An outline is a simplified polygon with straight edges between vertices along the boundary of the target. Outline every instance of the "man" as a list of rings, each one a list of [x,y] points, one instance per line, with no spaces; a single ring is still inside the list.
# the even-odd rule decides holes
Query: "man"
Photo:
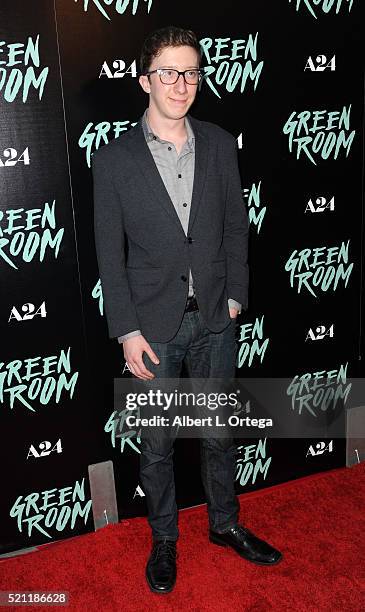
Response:
[[[153,32],[144,43],[141,54],[139,84],[149,96],[149,105],[136,126],[94,153],[92,160],[94,183],[96,249],[110,337],[116,337],[123,344],[124,356],[131,372],[140,383],[151,384],[154,378],[179,378],[183,362],[192,378],[234,378],[236,353],[235,320],[242,307],[247,308],[248,278],[247,254],[248,222],[242,198],[235,137],[216,125],[195,119],[188,112],[194,100],[201,77],[200,65],[201,53],[196,35],[191,31],[170,26]],[[178,535],[172,453],[173,440],[160,436],[145,438],[141,438],[140,479],[146,496],[149,523],[152,529],[153,547],[146,569],[146,577],[151,590],[158,593],[171,592],[176,581],[176,543]],[[241,556],[255,563],[267,565],[277,563],[282,554],[238,523],[239,506],[234,489],[235,454],[236,448],[232,439],[208,439],[201,440],[201,473],[207,499],[210,527],[209,540],[221,546],[229,546]]]

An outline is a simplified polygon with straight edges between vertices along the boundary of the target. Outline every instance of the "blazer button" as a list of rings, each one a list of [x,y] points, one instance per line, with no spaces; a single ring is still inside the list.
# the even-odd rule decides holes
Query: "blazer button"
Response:
[[[187,277],[185,275],[181,275],[181,277],[180,277],[182,281],[186,282],[187,281]]]
[[[188,239],[187,239],[189,244],[190,244],[194,241],[193,240],[189,235]]]

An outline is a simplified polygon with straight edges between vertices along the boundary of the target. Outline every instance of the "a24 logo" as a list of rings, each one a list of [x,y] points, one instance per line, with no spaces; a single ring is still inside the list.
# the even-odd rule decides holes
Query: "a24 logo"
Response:
[[[332,452],[333,450],[333,440],[331,440],[328,444],[327,443],[322,441],[314,445],[310,446],[307,452],[306,457],[309,455],[313,456],[317,456],[322,454],[327,451],[328,452]]]
[[[0,167],[10,166],[14,166],[19,163],[23,163],[25,165],[29,165],[30,163],[29,148],[27,147],[20,155],[14,147],[9,147],[4,150],[0,156]]]
[[[101,70],[99,74],[99,78],[104,76],[110,79],[117,78],[122,78],[128,74],[135,78],[137,77],[137,70],[136,59],[126,68],[126,61],[119,59],[117,59],[112,62],[112,69],[111,69],[106,60],[103,64]],[[114,68],[114,73],[112,70]]]
[[[334,196],[330,199],[325,198],[327,197],[320,196],[313,201],[311,197],[307,204],[305,209],[305,213],[309,212],[316,213],[324,212],[327,209],[334,212],[335,206],[335,201]]]
[[[323,340],[326,336],[330,338],[334,338],[334,324],[333,324],[327,328],[323,325],[320,325],[316,327],[314,331],[310,328],[306,337],[305,341],[310,340],[315,341],[319,340]]]
[[[22,305],[21,309],[24,314],[19,313],[18,309],[14,305],[11,311],[8,321],[9,323],[13,319],[19,321],[32,320],[34,317],[39,316],[45,318],[47,313],[45,304],[44,300],[41,305],[36,309],[35,305],[31,303],[26,303]]]
[[[56,443],[52,445],[51,441],[43,441],[38,444],[38,449],[33,445],[31,445],[28,451],[27,460],[31,457],[37,458],[49,456],[51,452],[62,453],[62,449],[61,438]]]

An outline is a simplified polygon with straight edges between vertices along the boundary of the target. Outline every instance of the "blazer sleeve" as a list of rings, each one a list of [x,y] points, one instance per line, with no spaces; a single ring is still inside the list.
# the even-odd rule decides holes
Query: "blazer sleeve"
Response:
[[[248,305],[249,270],[247,261],[248,257],[248,243],[249,227],[247,214],[241,191],[241,181],[239,171],[237,155],[237,145],[236,141],[233,137],[229,142],[228,153],[228,159],[226,159],[227,176],[227,187],[224,223],[223,245],[226,253],[227,269],[227,292],[229,297],[242,304],[242,308],[246,310]]]
[[[125,266],[125,242],[122,209],[119,195],[114,187],[110,171],[105,162],[100,155],[93,153],[92,158],[92,167],[94,198],[94,229],[96,253],[103,295],[104,306],[110,338],[121,336],[138,329],[140,326],[132,299]]]

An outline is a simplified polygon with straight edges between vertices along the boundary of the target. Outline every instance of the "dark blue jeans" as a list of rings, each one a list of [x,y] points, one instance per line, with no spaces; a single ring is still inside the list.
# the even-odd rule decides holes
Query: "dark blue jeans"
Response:
[[[161,363],[155,366],[145,352],[143,358],[146,367],[158,378],[180,378],[183,362],[190,378],[202,378],[233,379],[235,375],[235,363],[237,351],[237,343],[235,339],[235,320],[233,319],[221,333],[212,333],[203,324],[199,311],[185,313],[180,327],[174,338],[166,343],[149,342]],[[148,511],[148,518],[154,540],[163,539],[177,540],[179,534],[177,523],[177,510],[173,466],[173,438],[160,436],[143,438],[143,432],[141,437],[140,476],[141,484],[146,496]],[[235,494],[234,485],[236,447],[232,438],[213,439],[204,437],[200,440],[201,456],[201,475],[206,496],[210,528],[221,534],[237,523],[239,508],[239,504]],[[151,381],[136,379],[137,387],[151,386]]]

